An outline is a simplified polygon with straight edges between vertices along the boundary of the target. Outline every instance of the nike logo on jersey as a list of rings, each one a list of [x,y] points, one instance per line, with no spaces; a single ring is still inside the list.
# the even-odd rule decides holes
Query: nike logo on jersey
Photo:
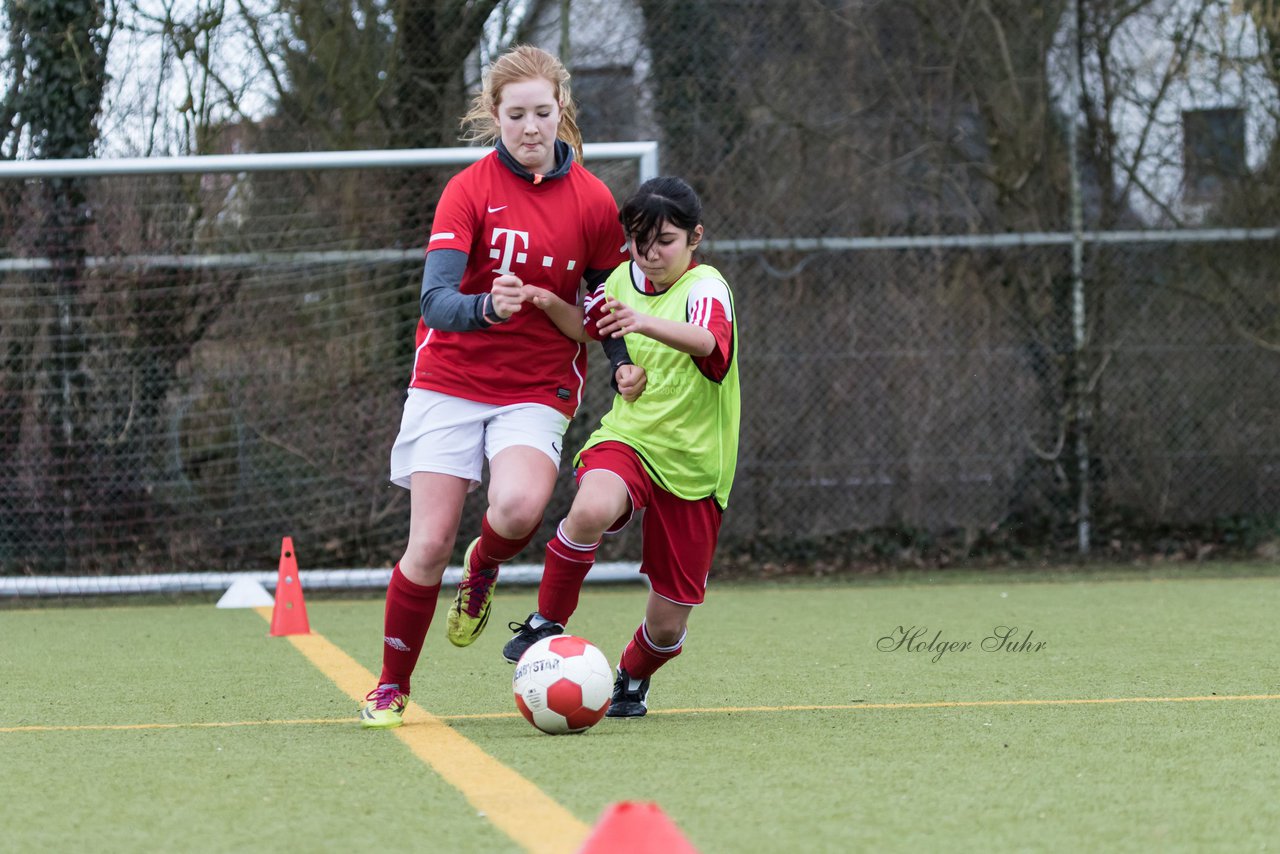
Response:
[[[501,205],[503,206],[491,207],[487,207],[488,213],[495,213],[506,209],[509,205]]]

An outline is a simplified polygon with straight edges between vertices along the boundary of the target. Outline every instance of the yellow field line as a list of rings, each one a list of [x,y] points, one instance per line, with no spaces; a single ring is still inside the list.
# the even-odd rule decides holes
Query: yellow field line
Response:
[[[798,705],[775,707],[728,707],[651,710],[650,714],[743,713],[748,712],[839,710],[886,710],[1018,706],[1093,705],[1147,703],[1180,703],[1218,701],[1253,701],[1280,700],[1280,694],[1263,694],[1259,695],[1221,695],[1174,697],[1146,697],[996,700],[982,701],[947,701],[869,704]]]
[[[681,708],[649,710],[650,715],[741,713],[765,713],[830,710],[893,710],[980,707],[1121,704],[1132,703],[1176,703],[1222,701],[1257,701],[1280,700],[1280,694],[1260,694],[1256,695],[1218,695],[1175,697],[1146,697],[990,700],[986,701],[947,701],[892,703],[871,703],[734,707]],[[477,713],[440,716],[445,720],[458,720],[518,718],[517,713]]]
[[[527,851],[548,853],[578,850],[589,834],[591,828],[525,778],[492,757],[448,725],[444,720],[411,701],[405,711],[405,725],[391,731],[448,783],[457,788],[480,813]],[[353,700],[360,701],[376,683],[376,677],[328,639],[316,633],[286,636],[299,651]],[[255,609],[270,622],[272,608],[264,607]],[[380,733],[367,733],[370,738],[379,737]],[[354,712],[350,724],[357,726]]]
[[[311,725],[345,723],[350,723],[352,718],[336,719],[319,719],[267,720],[230,722],[206,722],[92,725],[30,726],[0,727],[0,733],[39,732],[115,731],[243,727],[273,725]]]
[[[1218,695],[1175,697],[1083,698],[970,701],[945,701],[905,703],[807,705],[685,708],[650,710],[649,715],[795,712],[799,711],[894,710],[982,707],[1128,704],[1143,703],[1180,703],[1226,701],[1280,701],[1280,694],[1259,694],[1255,695]],[[319,719],[266,720],[252,721],[131,724],[107,725],[44,725],[0,727],[0,733],[143,730],[166,729],[245,727],[250,726],[351,724],[352,718],[325,718]],[[519,719],[520,715],[514,712],[506,712],[435,715],[421,712],[441,722],[498,719]]]

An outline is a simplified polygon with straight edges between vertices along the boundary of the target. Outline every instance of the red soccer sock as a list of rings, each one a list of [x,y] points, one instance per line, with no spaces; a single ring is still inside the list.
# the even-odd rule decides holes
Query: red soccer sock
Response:
[[[672,647],[657,647],[648,637],[645,624],[643,622],[635,633],[632,640],[622,654],[620,665],[632,679],[643,679],[649,677],[666,663],[680,654],[683,648],[685,635]]]
[[[513,539],[506,538],[497,533],[490,525],[486,516],[482,518],[481,533],[477,547],[473,550],[471,564],[472,570],[485,570],[496,569],[502,564],[514,558],[531,541],[539,526],[537,525],[526,535]]]
[[[439,584],[425,586],[414,583],[403,575],[397,563],[393,571],[388,588],[384,621],[383,668],[379,684],[398,684],[402,693],[410,693],[410,681],[434,614],[440,589]]]
[[[538,589],[538,613],[545,619],[565,625],[576,609],[582,584],[594,562],[599,542],[585,546],[571,541],[563,534],[563,522],[558,526],[556,536],[546,545],[543,576]]]

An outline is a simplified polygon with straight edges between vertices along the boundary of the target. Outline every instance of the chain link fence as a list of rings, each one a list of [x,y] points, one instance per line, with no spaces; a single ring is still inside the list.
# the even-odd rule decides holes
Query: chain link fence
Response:
[[[866,558],[953,559],[982,552],[1008,558],[1077,551],[1082,508],[1091,524],[1090,546],[1104,554],[1129,556],[1149,549],[1180,555],[1185,548],[1253,548],[1273,537],[1277,504],[1280,409],[1274,398],[1278,355],[1246,337],[1239,318],[1205,298],[1217,281],[1214,264],[1226,263],[1262,292],[1276,244],[1257,243],[1093,243],[1085,250],[1089,343],[1079,350],[1072,335],[1069,248],[1058,246],[862,250],[807,257],[809,263],[780,271],[764,257],[733,257],[721,265],[739,287],[739,309],[746,322],[742,364],[751,407],[744,438],[746,487],[737,494],[734,533],[775,542],[833,540],[826,550],[802,544],[799,554],[837,559],[841,550]]]
[[[1272,553],[1280,536],[1280,290],[1277,23],[1263,3],[1140,2],[1123,21],[1098,4],[983,2],[575,1],[494,6],[484,47],[457,62],[437,103],[456,116],[484,58],[504,38],[538,42],[569,59],[587,141],[659,139],[663,172],[685,176],[702,194],[707,211],[705,259],[726,273],[740,317],[744,422],[738,479],[725,522],[721,558],[758,572],[780,565],[1151,554]],[[0,570],[14,574],[271,568],[281,535],[291,535],[309,567],[389,566],[407,534],[408,495],[385,481],[409,367],[424,238],[446,169],[0,181]],[[391,90],[381,111],[304,110],[304,84],[344,105],[343,82],[281,74],[296,96],[250,121],[240,114],[204,127],[208,151],[435,145],[457,144],[437,115],[405,126]],[[565,447],[579,446],[609,402],[600,353],[592,353],[593,380]],[[588,162],[621,198],[635,183],[634,164]],[[536,545],[549,536],[573,494],[567,470]],[[610,541],[602,559],[638,557],[637,531]],[[370,39],[352,12],[324,25]],[[483,493],[469,501],[463,528],[477,527]],[[391,22],[382,38],[424,38]]]

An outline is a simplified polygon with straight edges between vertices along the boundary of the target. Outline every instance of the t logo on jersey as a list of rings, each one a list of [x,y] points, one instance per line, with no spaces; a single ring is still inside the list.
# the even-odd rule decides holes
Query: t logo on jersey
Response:
[[[528,256],[527,250],[529,246],[529,232],[503,228],[493,228],[489,257],[499,262],[496,272],[500,275],[514,275],[513,264],[526,264]],[[541,257],[541,267],[551,269],[557,260],[550,255]],[[565,263],[563,269],[569,272],[575,271],[578,261],[571,259]]]
[[[523,251],[517,251],[517,239],[521,249],[528,249],[529,233],[505,228],[494,228],[491,241],[490,258],[499,260],[498,273],[504,275],[513,275],[512,263],[524,264],[527,258],[527,253]]]

